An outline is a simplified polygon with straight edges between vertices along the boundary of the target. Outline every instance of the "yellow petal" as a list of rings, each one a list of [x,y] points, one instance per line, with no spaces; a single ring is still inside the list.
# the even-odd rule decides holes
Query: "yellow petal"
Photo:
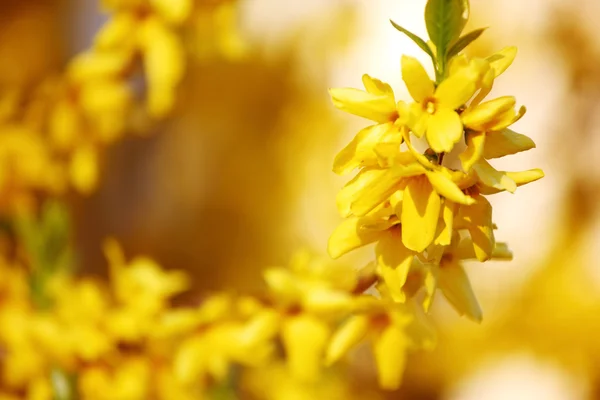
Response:
[[[476,259],[473,242],[471,238],[467,237],[461,240],[459,245],[453,252],[454,256],[460,260],[465,260]],[[495,246],[492,252],[491,259],[495,260],[508,261],[513,260],[513,254],[506,243],[498,242]]]
[[[426,138],[431,148],[437,153],[450,152],[453,148],[455,144],[459,142],[463,135],[463,126],[459,116],[454,110],[443,108],[437,110],[435,114],[429,117],[427,124]]]
[[[482,262],[488,260],[492,256],[495,245],[495,238],[493,230],[492,215],[492,207],[485,197],[479,195],[475,197],[476,203],[469,206],[461,206],[459,212],[459,219],[464,219],[466,226],[469,231],[473,245],[474,252],[477,259]]]
[[[132,13],[117,13],[109,19],[96,35],[94,41],[96,46],[104,50],[107,49],[124,48],[133,48],[134,45],[135,33],[139,25],[138,20]]]
[[[397,165],[392,168],[386,170],[384,174],[378,175],[376,179],[371,180],[357,195],[356,199],[351,205],[351,210],[354,215],[361,216],[365,215],[379,205],[387,201],[394,192],[401,189],[401,181],[405,178],[422,174],[424,170],[422,166],[416,163],[406,165]]]
[[[538,180],[544,177],[544,172],[540,169],[534,169],[530,170],[515,172],[506,172],[506,175],[515,182],[517,186],[521,186]],[[502,190],[496,188],[478,184],[481,194],[488,195],[497,193]]]
[[[175,90],[183,77],[185,66],[184,62],[185,58],[183,46],[179,36],[156,18],[150,18],[144,23],[139,38],[144,60],[145,71],[148,84],[148,97],[147,102],[148,110],[152,116],[159,118],[164,117],[173,108],[175,101]]]
[[[392,390],[396,389],[400,386],[406,362],[406,351],[411,342],[406,336],[404,330],[393,325],[390,325],[383,330],[381,334],[374,343],[374,355],[378,370],[378,378],[379,384],[383,389]]]
[[[401,227],[395,227],[387,231],[386,234],[382,235],[375,249],[378,264],[382,272],[383,277],[392,295],[396,301],[404,302],[405,298],[402,289],[406,281],[411,264],[413,259],[414,253],[409,250],[402,244]]]
[[[450,245],[452,239],[453,231],[453,226],[454,216],[457,208],[455,203],[446,198],[443,203],[442,212],[442,217],[439,222],[438,229],[438,233],[434,242],[434,244],[444,246]]]
[[[422,103],[427,98],[432,96],[434,92],[434,84],[428,75],[421,63],[415,58],[409,56],[403,55],[401,60],[402,78],[406,85],[409,92],[414,100],[418,103]]]
[[[326,288],[314,287],[305,293],[302,300],[302,307],[306,312],[318,314],[330,314],[350,311],[353,298],[349,293],[343,291],[326,289]]]
[[[346,217],[352,214],[351,205],[360,195],[370,183],[379,179],[385,174],[387,170],[375,168],[364,168],[357,175],[342,188],[336,197],[336,205],[342,217]]]
[[[333,168],[333,172],[340,175],[345,174],[358,167],[363,166],[373,166],[377,165],[377,154],[375,154],[374,149],[377,144],[385,141],[389,143],[395,139],[398,143],[402,143],[402,137],[392,123],[387,123],[370,126],[360,131],[350,143],[336,156]]]
[[[473,167],[473,168],[482,184],[499,190],[505,190],[513,194],[517,187],[516,183],[506,172],[495,170],[488,162],[481,158]]]
[[[334,106],[341,110],[379,123],[383,123],[393,121],[397,118],[396,104],[393,96],[376,94],[371,93],[357,89],[351,88],[333,88],[329,90]]]
[[[133,60],[133,55],[125,51],[105,51],[103,52],[91,50],[77,55],[70,63],[68,67],[68,72],[69,78],[82,83],[88,83],[93,79],[110,79],[115,78],[119,79],[121,74],[130,66]]]
[[[98,157],[97,151],[91,147],[78,147],[71,160],[69,170],[71,181],[74,187],[80,192],[84,194],[89,194],[96,188],[99,176]]]
[[[301,297],[301,290],[295,277],[291,274],[289,270],[284,268],[268,268],[263,274],[264,279],[271,293],[273,293],[282,298],[288,299],[286,301],[292,302]]]
[[[193,4],[191,0],[150,0],[151,5],[157,10],[160,15],[168,21],[177,24],[182,23],[191,13]]]
[[[300,315],[288,318],[284,321],[282,329],[282,339],[286,354],[289,368],[293,376],[302,381],[316,381],[320,374],[323,354],[330,334],[330,330],[327,324],[318,319],[306,314],[300,314]]]
[[[382,233],[375,230],[365,229],[361,229],[364,222],[364,218],[354,217],[350,217],[343,221],[334,231],[330,237],[328,243],[328,252],[331,257],[335,259],[355,249],[376,241],[380,237]]]
[[[407,122],[406,123],[414,135],[420,138],[426,133],[430,114],[424,111],[419,103],[413,103],[409,105],[408,110]]]
[[[440,267],[438,275],[438,286],[446,298],[460,315],[465,315],[474,321],[481,322],[482,318],[482,313],[466,273],[461,265],[457,263],[443,263]]]
[[[454,182],[447,176],[443,173],[438,171],[426,171],[427,178],[438,194],[456,203],[468,205],[475,202],[473,198],[464,194]]]
[[[500,132],[494,132],[487,135],[485,148],[483,154],[485,159],[491,159],[513,154],[535,148],[536,146],[532,139],[526,136],[513,131],[509,129],[506,129]]]
[[[476,106],[482,102],[485,98],[491,91],[493,87],[495,76],[496,78],[495,71],[488,65],[488,70],[484,74],[479,83],[480,89],[475,98],[471,101],[470,106],[472,107]]]
[[[467,135],[467,147],[464,152],[459,155],[460,160],[464,171],[468,173],[474,164],[482,157],[484,150],[484,146],[486,142],[486,136],[485,132],[470,131]]]
[[[517,48],[513,46],[502,49],[502,50],[497,53],[491,56],[487,59],[491,67],[494,71],[496,78],[500,75],[511,65],[515,58],[517,53]]]
[[[401,219],[402,227],[402,243],[409,249],[418,252],[422,252],[433,240],[435,235],[441,204],[439,196],[433,189],[428,179],[424,177],[411,178],[404,191]]]
[[[478,72],[473,68],[468,67],[460,69],[456,74],[450,76],[439,85],[435,92],[435,97],[438,101],[441,108],[447,108],[452,110],[456,110],[467,102],[473,95],[477,89],[476,84],[478,77]]]
[[[497,122],[499,118],[503,116],[506,112],[514,108],[517,100],[512,96],[504,96],[480,104],[474,107],[469,107],[461,116],[463,124],[470,129],[478,131],[483,131],[487,130]]]
[[[369,329],[369,317],[362,315],[355,315],[346,320],[343,324],[333,335],[327,348],[326,352],[325,361],[326,365],[330,365],[334,363],[344,356],[348,351],[362,340],[366,335]]]
[[[517,113],[514,109],[507,110],[506,112],[499,116],[497,120],[493,121],[488,127],[489,131],[500,131],[504,130],[522,118],[525,114],[527,110],[525,106],[521,106]]]
[[[54,145],[56,145],[59,149],[64,150],[68,149],[75,145],[77,139],[80,132],[81,116],[76,107],[69,102],[65,101],[57,103],[51,113],[49,120],[49,132]]]
[[[394,92],[390,85],[378,79],[372,77],[367,74],[363,74],[362,81],[364,86],[367,92],[377,95],[385,95],[389,96],[394,97]]]

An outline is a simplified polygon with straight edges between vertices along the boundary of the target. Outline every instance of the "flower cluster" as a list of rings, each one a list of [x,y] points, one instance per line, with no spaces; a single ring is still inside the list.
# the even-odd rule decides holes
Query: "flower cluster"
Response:
[[[142,129],[152,121],[163,118],[169,114],[175,105],[177,88],[183,78],[187,60],[195,55],[205,57],[214,56],[239,57],[245,50],[235,28],[237,1],[149,0],[106,0],[103,5],[112,14],[97,34],[91,48],[74,57],[68,64],[62,76],[46,80],[33,89],[15,88],[0,95],[0,212],[9,213],[22,208],[31,209],[35,202],[35,194],[60,195],[71,187],[81,193],[91,193],[97,186],[102,149],[119,139],[126,133]],[[145,82],[144,93],[139,93],[139,75],[143,75]],[[145,96],[145,107],[135,100],[141,95]]]
[[[337,195],[339,213],[346,218],[330,237],[328,249],[334,259],[366,244],[375,243],[377,289],[402,305],[422,292],[422,307],[427,312],[438,288],[458,313],[477,321],[482,320],[482,313],[462,264],[463,260],[509,260],[512,256],[506,244],[495,241],[491,204],[485,196],[503,191],[514,192],[517,187],[544,177],[540,169],[515,172],[498,171],[488,161],[536,147],[531,139],[510,129],[525,113],[525,107],[515,110],[515,97],[506,96],[484,101],[495,81],[513,62],[517,49],[509,47],[487,58],[470,57],[460,52],[481,34],[481,30],[459,37],[468,16],[468,4],[452,1],[446,16],[438,17],[437,1],[431,0],[426,9],[427,27],[431,40],[429,44],[396,24],[398,29],[409,36],[430,55],[435,65],[436,79],[432,80],[421,63],[413,57],[403,56],[401,62],[402,76],[413,102],[396,101],[393,90],[388,84],[367,75],[362,76],[365,90],[342,88],[330,90],[334,105],[339,109],[375,122],[361,131],[336,157],[333,170],[340,175],[358,168],[358,173]],[[456,164],[449,158],[456,152],[460,152]],[[426,148],[423,152],[416,150],[420,143]]]
[[[198,399],[216,385],[227,382],[234,364],[256,369],[274,366],[283,355],[277,350],[282,347],[292,376],[301,381],[312,382],[318,380],[325,353],[329,362],[336,360],[349,346],[371,332],[383,374],[383,384],[394,385],[402,366],[403,354],[399,353],[398,342],[405,346],[413,341],[423,341],[428,328],[422,322],[414,320],[406,307],[359,294],[368,276],[361,276],[352,269],[332,266],[327,263],[313,260],[303,253],[293,259],[291,268],[271,268],[264,273],[268,291],[260,298],[220,293],[204,298],[200,305],[173,307],[172,298],[189,288],[187,275],[177,271],[164,271],[151,259],[140,256],[127,263],[118,244],[112,239],[105,244],[105,252],[110,262],[110,279],[108,285],[90,278],[76,280],[65,274],[56,274],[44,286],[49,303],[44,308],[32,301],[30,278],[22,266],[2,260],[0,290],[2,301],[0,308],[0,349],[2,356],[0,375],[0,397],[15,398],[49,399],[61,385],[57,380],[72,381],[70,389],[87,399]],[[360,316],[348,317],[359,310]]]

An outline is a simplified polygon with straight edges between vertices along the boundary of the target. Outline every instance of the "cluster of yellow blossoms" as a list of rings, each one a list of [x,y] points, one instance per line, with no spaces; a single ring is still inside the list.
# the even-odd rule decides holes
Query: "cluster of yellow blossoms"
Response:
[[[514,192],[518,186],[543,178],[543,172],[538,169],[516,172],[498,171],[487,161],[535,148],[533,140],[508,128],[525,114],[525,107],[515,110],[515,97],[506,96],[484,101],[495,81],[513,62],[517,49],[509,47],[487,58],[469,57],[459,52],[484,31],[478,30],[459,38],[469,13],[468,2],[429,0],[426,11],[427,28],[431,38],[438,38],[437,42],[426,43],[400,26],[395,27],[409,36],[434,60],[437,80],[431,79],[420,62],[413,57],[403,56],[401,61],[402,77],[412,98],[413,103],[397,102],[389,85],[367,75],[363,76],[364,90],[345,88],[330,90],[335,106],[342,110],[376,122],[358,133],[351,143],[338,154],[334,164],[334,173],[345,174],[359,167],[359,172],[340,192],[337,198],[338,209],[345,219],[329,239],[329,254],[336,258],[356,248],[375,242],[376,268],[380,290],[399,303],[412,299],[423,289],[422,306],[427,312],[437,288],[460,314],[480,322],[482,313],[461,262],[467,260],[511,259],[512,255],[504,243],[496,242],[491,205],[485,196],[503,191]],[[442,7],[450,8],[446,15],[436,15]],[[416,149],[417,143],[425,146],[423,153]],[[458,160],[449,159],[458,152]]]
[[[177,88],[183,77],[187,59],[219,55],[238,58],[244,51],[244,46],[236,31],[236,0],[105,0],[103,6],[111,15],[96,36],[91,48],[76,56],[67,66],[63,76],[46,80],[33,89],[15,88],[0,95],[0,212],[9,213],[18,208],[32,208],[36,194],[60,195],[71,187],[82,193],[90,193],[97,185],[102,149],[122,137],[126,132],[138,130],[156,120],[167,116],[175,105]],[[135,97],[145,96],[145,107],[139,107]],[[138,77],[142,73],[144,78],[143,90]]]
[[[437,288],[459,313],[479,322],[483,316],[461,262],[468,260],[512,259],[505,243],[495,242],[492,208],[485,196],[502,191],[514,192],[519,186],[542,178],[542,170],[508,172],[495,170],[487,161],[533,148],[532,139],[508,129],[526,113],[511,96],[484,101],[497,77],[511,65],[517,51],[510,47],[486,59],[468,57],[460,52],[481,34],[482,29],[460,37],[468,16],[467,0],[430,0],[425,8],[430,44],[397,25],[398,29],[409,36],[434,60],[436,77],[433,81],[416,58],[402,57],[402,77],[415,102],[396,102],[391,86],[365,74],[364,89],[331,89],[335,106],[376,123],[364,129],[336,156],[334,171],[342,175],[359,167],[359,173],[338,193],[337,206],[345,219],[331,236],[328,248],[333,259],[366,244],[375,243],[376,260],[360,270],[314,260],[303,253],[294,258],[290,267],[265,270],[266,291],[260,296],[242,296],[224,293],[207,296],[197,304],[173,305],[189,285],[186,274],[163,270],[149,258],[137,258],[127,263],[117,242],[108,239],[104,248],[111,267],[109,284],[93,279],[76,279],[57,265],[61,258],[35,253],[45,241],[25,224],[9,224],[0,240],[0,399],[150,399],[182,400],[210,397],[211,390],[221,385],[236,387],[237,364],[253,371],[285,362],[293,378],[306,383],[318,381],[322,368],[340,360],[362,341],[371,343],[381,388],[394,389],[400,386],[407,351],[433,347],[436,337],[426,318]],[[94,189],[97,172],[97,148],[118,139],[130,126],[135,91],[131,81],[141,59],[147,85],[146,113],[153,118],[162,118],[174,107],[176,87],[183,75],[185,54],[207,50],[204,44],[188,50],[185,32],[206,29],[207,9],[216,14],[215,27],[231,22],[230,2],[178,0],[117,0],[104,2],[114,14],[98,35],[93,49],[74,58],[64,79],[45,85],[25,107],[18,94],[5,97],[0,105],[0,210],[7,215],[33,199],[38,191],[55,196],[71,184],[83,192]],[[221,39],[236,50],[234,35]],[[13,240],[21,238],[25,241],[9,252]],[[225,11],[215,11],[223,2]]]
[[[334,361],[369,331],[375,343],[376,355],[382,370],[382,385],[396,387],[403,366],[404,348],[412,343],[421,347],[431,341],[431,334],[421,322],[408,319],[407,307],[360,294],[370,277],[357,275],[353,269],[334,267],[301,254],[295,257],[290,268],[271,268],[264,273],[268,288],[263,298],[237,296],[225,293],[209,296],[196,306],[173,307],[172,298],[188,289],[188,278],[184,273],[164,271],[152,260],[140,256],[127,264],[117,243],[109,239],[104,248],[110,263],[110,281],[108,285],[89,278],[77,280],[63,274],[55,274],[45,285],[46,307],[33,301],[31,278],[22,267],[3,259],[0,264],[0,296],[2,303],[0,310],[0,399],[24,398],[44,400],[61,391],[77,393],[84,399],[123,400],[156,398],[178,400],[203,398],[216,385],[222,384],[230,378],[233,364],[253,369],[267,367],[282,358],[278,347],[283,347],[290,371],[295,378],[307,383],[318,379],[325,354],[328,363]],[[358,310],[361,316],[338,329],[339,322]]]

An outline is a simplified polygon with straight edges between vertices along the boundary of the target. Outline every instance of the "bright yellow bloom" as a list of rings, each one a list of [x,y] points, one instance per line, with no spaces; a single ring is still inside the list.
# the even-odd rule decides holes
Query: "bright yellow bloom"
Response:
[[[416,103],[411,104],[409,108],[411,113],[408,125],[414,134],[419,137],[425,136],[432,150],[438,153],[451,151],[454,145],[459,142],[463,134],[463,126],[457,110],[471,98],[477,89],[476,83],[480,72],[474,68],[462,68],[440,83],[436,89],[434,82],[430,79],[421,63],[417,59],[407,56],[402,56],[402,77],[412,97]]]
[[[426,285],[425,309],[429,308],[435,291],[439,289],[447,300],[461,316],[465,315],[469,318],[480,323],[482,319],[482,312],[473,291],[467,275],[462,265],[461,261],[476,259],[478,247],[471,238],[462,238],[456,231],[450,246],[438,247],[431,252],[433,258],[431,264],[425,264],[426,274],[430,274],[429,281]],[[489,259],[500,260],[512,260],[512,254],[505,243],[494,243]]]
[[[285,349],[290,371],[297,378],[304,381],[316,381],[321,370],[324,351],[331,332],[331,321],[342,317],[354,307],[352,292],[358,283],[358,275],[352,270],[340,267],[337,268],[325,263],[310,260],[307,254],[301,253],[292,262],[291,269],[273,268],[265,271],[265,279],[278,305],[282,317],[281,338]]]
[[[333,171],[338,174],[346,174],[355,168],[370,165],[377,163],[377,155],[375,151],[375,146],[380,143],[401,143],[403,139],[400,130],[402,121],[398,113],[392,88],[388,84],[364,74],[362,79],[366,91],[349,88],[342,88],[330,89],[330,93],[335,106],[342,110],[371,120],[378,123],[362,130],[357,134],[350,144],[343,149],[336,157],[334,162]]]
[[[430,328],[420,316],[417,310],[411,305],[389,304],[373,298],[372,301],[365,302],[366,307],[365,312],[354,315],[345,321],[333,335],[327,349],[326,360],[327,364],[332,364],[341,358],[352,348],[364,339],[371,340],[378,371],[379,384],[382,388],[391,390],[396,389],[400,386],[406,360],[407,351],[417,348],[431,348],[435,341],[435,336]]]
[[[341,190],[338,196],[338,207],[344,217],[349,215],[364,216],[380,205],[384,203],[395,193],[399,200],[394,207],[402,225],[402,239],[404,246],[413,251],[421,252],[434,240],[442,203],[442,196],[456,203],[468,205],[473,204],[474,200],[462,192],[453,180],[456,179],[451,172],[444,167],[432,163],[425,157],[416,153],[410,144],[409,139],[405,137],[411,151],[401,152],[390,146],[378,147],[379,154],[387,156],[381,161],[389,163],[389,168],[365,168]]]

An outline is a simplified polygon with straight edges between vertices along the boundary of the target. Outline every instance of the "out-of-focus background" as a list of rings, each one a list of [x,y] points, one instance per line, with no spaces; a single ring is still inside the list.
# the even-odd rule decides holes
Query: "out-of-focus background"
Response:
[[[104,158],[100,190],[87,197],[73,195],[79,265],[88,274],[104,274],[106,267],[99,244],[110,234],[121,240],[128,254],[149,254],[168,268],[182,268],[191,272],[198,292],[225,289],[252,291],[260,287],[263,267],[285,264],[295,249],[306,248],[324,254],[328,236],[339,221],[334,198],[345,179],[330,172],[334,155],[366,122],[333,109],[326,88],[341,86],[359,87],[363,72],[391,83],[400,98],[409,99],[400,77],[400,55],[406,53],[427,61],[416,46],[389,25],[390,18],[422,36],[427,36],[422,16],[425,0],[305,0],[301,2],[274,0],[240,1],[240,29],[249,46],[245,56],[199,58],[190,63],[174,116],[143,137],[130,137],[111,148]],[[515,254],[514,262],[468,266],[468,271],[485,313],[481,326],[460,318],[441,300],[434,305],[434,317],[439,333],[439,346],[432,352],[414,354],[408,365],[401,396],[377,393],[373,368],[359,355],[352,370],[353,380],[371,391],[359,398],[456,399],[594,399],[600,397],[600,172],[600,45],[596,38],[600,15],[598,0],[472,0],[470,28],[490,27],[471,49],[473,54],[486,55],[512,44],[520,49],[513,66],[496,82],[492,95],[514,95],[529,111],[514,129],[535,139],[537,149],[498,161],[495,166],[510,170],[543,168],[545,179],[519,189],[517,193],[492,196],[498,239],[508,242]],[[95,0],[3,0],[0,7],[0,89],[37,84],[43,76],[59,73],[69,58],[87,46],[104,19]],[[372,248],[341,260],[358,266],[370,259]]]

